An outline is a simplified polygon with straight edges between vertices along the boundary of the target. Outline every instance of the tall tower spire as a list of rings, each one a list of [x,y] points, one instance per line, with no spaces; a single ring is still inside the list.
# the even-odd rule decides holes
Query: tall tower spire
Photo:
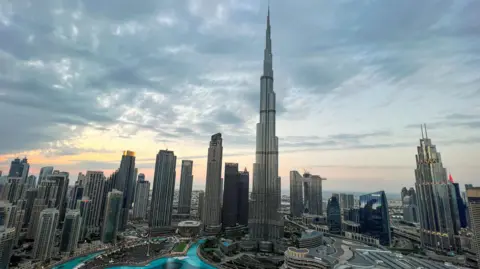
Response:
[[[272,51],[271,32],[270,17],[270,4],[268,5],[267,20],[266,37],[266,41],[264,55],[264,76],[268,76],[273,78],[273,74]]]

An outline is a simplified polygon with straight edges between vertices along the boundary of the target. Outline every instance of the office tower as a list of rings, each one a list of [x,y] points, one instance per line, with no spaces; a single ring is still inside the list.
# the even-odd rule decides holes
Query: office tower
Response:
[[[38,260],[45,261],[51,258],[53,248],[55,244],[55,232],[58,225],[59,219],[59,210],[52,208],[47,208],[42,211],[40,215],[36,236],[35,237],[33,250],[32,255],[33,258]]]
[[[173,202],[175,182],[176,172],[176,157],[173,151],[164,150],[160,150],[156,158],[153,187],[149,218],[149,225],[153,228],[159,228],[171,226],[171,219],[173,207]]]
[[[323,215],[322,192],[322,181],[326,179],[324,179],[317,175],[311,175],[309,174],[307,181],[309,185],[308,199],[309,203],[309,212],[310,214],[319,215]]]
[[[104,243],[116,244],[117,232],[119,231],[121,219],[120,220],[124,198],[125,197],[121,191],[115,189],[109,192],[107,196],[106,203],[104,218],[102,229],[101,241]]]
[[[139,179],[136,185],[134,201],[133,216],[134,219],[146,219],[147,217],[148,202],[150,190],[150,182],[146,181],[144,177],[143,177],[138,176]],[[142,175],[144,174],[139,174]]]
[[[332,193],[332,197],[336,197],[338,202],[340,203],[340,194],[338,193]]]
[[[248,224],[249,201],[249,173],[245,167],[244,172],[240,172],[238,188],[238,217],[237,217],[239,225],[247,226]]]
[[[15,242],[14,243],[15,233],[15,228],[8,228],[4,225],[0,225],[0,268],[8,269],[9,267],[10,259],[12,254],[12,250]]]
[[[388,202],[384,191],[376,192],[360,196],[360,206],[359,210],[360,228],[361,233],[378,239],[381,245],[389,246],[391,243],[390,219],[389,217]]]
[[[203,212],[205,201],[204,199],[205,195],[204,191],[200,191],[198,197],[198,205],[197,212],[197,216],[201,221],[203,218]]]
[[[301,217],[304,212],[303,191],[303,178],[301,174],[297,171],[290,171],[290,212],[293,217]]]
[[[88,220],[91,219],[90,216],[92,213],[91,208],[92,210],[92,202],[89,198],[85,196],[81,198],[83,199],[77,201],[76,209],[79,210],[82,221],[80,231],[79,240],[82,240],[86,238],[88,229]]]
[[[38,192],[36,197],[33,202],[31,210],[30,220],[28,224],[27,237],[29,239],[34,239],[37,233],[37,229],[39,225],[41,214],[42,211],[47,208],[51,208],[55,207],[58,190],[58,185],[56,181],[45,179],[40,184],[38,187]],[[29,202],[27,199],[27,203]]]
[[[56,184],[58,188],[55,198],[55,202],[54,206],[58,209],[60,214],[59,217],[59,223],[63,223],[63,219],[64,219],[67,206],[67,194],[69,182],[69,173],[67,172],[60,172],[56,170],[52,173],[53,174],[47,176],[47,181],[51,181],[56,182]]]
[[[135,178],[135,153],[132,151],[124,151],[122,157],[120,166],[117,177],[113,182],[113,188],[122,192],[124,196],[122,206],[122,211],[121,213],[119,230],[124,231],[126,227],[128,219],[128,213],[132,203],[133,202]]]
[[[141,174],[138,174],[138,181],[145,181],[145,175],[143,173],[139,173]]]
[[[458,216],[451,208],[457,208],[456,203],[456,199],[451,199],[455,194],[452,183],[447,178],[446,170],[443,166],[441,158],[441,154],[437,151],[436,147],[428,137],[427,131],[425,125],[425,138],[422,125],[422,137],[420,140],[420,144],[417,148],[415,176],[416,178],[416,190],[420,220],[420,235],[422,247],[427,248],[427,247],[434,248],[445,251],[456,250],[455,235],[459,232],[454,229],[457,225],[453,222],[459,221]]]
[[[52,174],[54,170],[54,167],[48,166],[46,167],[42,167],[40,170],[39,176],[38,180],[37,185],[41,185],[39,184],[44,180],[46,180],[47,176]]]
[[[27,179],[29,171],[30,166],[28,163],[27,157],[21,160],[19,158],[15,158],[11,163],[10,169],[8,175],[10,177],[18,177],[22,178],[21,184],[22,183],[23,184],[27,182]]]
[[[461,228],[465,228],[468,226],[467,215],[467,208],[464,201],[463,200],[460,192],[459,185],[458,183],[452,183],[454,188],[455,193],[455,197],[457,201],[457,207],[459,218],[460,226]]]
[[[102,214],[102,205],[104,202],[103,197],[104,199],[105,178],[103,172],[99,171],[87,171],[86,175],[85,182],[84,196],[88,196],[91,201],[91,211],[87,217],[87,234],[94,233],[98,233],[100,230],[100,221]]]
[[[80,185],[78,179],[71,191],[70,199],[68,203],[68,208],[71,209],[75,209],[78,200],[79,200],[83,197],[84,187],[85,186]]]
[[[260,118],[257,124],[256,135],[256,160],[253,166],[253,185],[250,204],[249,219],[249,229],[250,237],[257,242],[260,241],[275,242],[283,237],[283,218],[279,212],[281,195],[280,190],[280,186],[281,182],[278,176],[278,139],[276,136],[276,121],[275,117],[276,109],[275,93],[273,88],[274,76],[273,71],[271,34],[270,17],[270,10],[268,10],[266,36],[266,43],[264,52],[263,73],[261,77],[260,96]]]
[[[328,201],[327,208],[327,224],[329,229],[329,233],[334,234],[341,234],[342,230],[341,226],[342,226],[340,205],[337,197],[336,196],[332,196]]]
[[[59,253],[73,254],[76,248],[78,243],[81,230],[82,220],[80,210],[73,210],[69,209],[66,213],[65,218],[62,229],[61,238],[59,248]]]
[[[208,151],[205,197],[205,201],[202,221],[205,227],[205,231],[208,233],[218,233],[221,229],[221,204],[222,182],[221,178],[223,153],[222,138],[220,133],[212,135]]]
[[[238,190],[239,180],[238,163],[225,163],[224,178],[225,182],[223,196],[222,221],[223,227],[235,227],[238,222]]]
[[[408,191],[406,187],[403,187],[401,191],[401,198],[403,202],[404,197],[408,195]]]
[[[478,265],[480,269],[480,187],[469,186],[466,190],[467,196],[468,205],[469,213],[470,217],[471,229],[474,232],[473,249],[476,254]]]
[[[135,197],[135,193],[137,180],[138,174],[138,168],[135,168],[134,171],[133,183],[132,200],[130,205],[130,209],[133,209],[133,204]]]
[[[179,198],[178,205],[178,214],[190,214],[193,179],[192,171],[193,169],[193,161],[189,160],[182,160],[181,172],[180,181]]]
[[[341,210],[343,210],[347,208],[347,194],[345,193],[340,193],[340,204]]]
[[[36,187],[36,177],[33,175],[31,175],[27,177],[26,185],[29,187],[34,188]]]

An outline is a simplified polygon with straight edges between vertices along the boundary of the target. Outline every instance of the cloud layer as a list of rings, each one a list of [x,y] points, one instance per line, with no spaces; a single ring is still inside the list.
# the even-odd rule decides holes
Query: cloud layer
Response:
[[[86,0],[64,1],[53,0],[37,1],[18,0],[0,3],[0,150],[3,171],[7,169],[8,159],[20,154],[32,155],[39,165],[50,162],[74,171],[92,169],[91,161],[104,162],[95,169],[114,169],[108,162],[116,161],[121,150],[131,148],[145,159],[153,158],[158,148],[171,147],[181,157],[205,156],[209,135],[222,131],[225,141],[225,152],[250,167],[254,145],[258,106],[259,82],[264,43],[266,7],[262,1],[244,0],[148,0],[137,2],[117,0],[115,6],[103,1]],[[478,149],[480,124],[477,116],[480,112],[480,39],[478,35],[480,3],[472,0],[380,1],[296,1],[272,0],[273,45],[278,117],[277,131],[285,165],[290,157],[315,166],[305,152],[343,151],[389,149],[392,155],[389,165],[397,163],[395,149],[410,147],[412,157],[420,132],[417,126],[426,121],[439,146],[452,150],[467,144]],[[361,160],[345,162],[328,158],[325,165],[363,165]],[[298,168],[284,166],[281,174],[288,177],[288,170]],[[202,178],[202,167],[195,178]],[[455,164],[465,163],[455,158]],[[467,179],[470,172],[462,172]],[[329,172],[334,178],[337,172]]]

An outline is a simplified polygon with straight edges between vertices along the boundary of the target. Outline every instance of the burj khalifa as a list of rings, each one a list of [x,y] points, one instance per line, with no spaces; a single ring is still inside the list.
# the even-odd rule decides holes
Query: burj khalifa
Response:
[[[260,80],[261,84],[260,89],[260,121],[256,126],[256,161],[253,165],[253,186],[250,203],[249,216],[249,230],[250,238],[260,243],[260,248],[273,244],[283,237],[283,218],[279,212],[281,199],[281,184],[278,175],[278,139],[276,136],[276,97],[273,87],[272,44],[271,39],[270,10],[269,8],[267,18],[266,41],[266,46],[264,52],[263,74]]]

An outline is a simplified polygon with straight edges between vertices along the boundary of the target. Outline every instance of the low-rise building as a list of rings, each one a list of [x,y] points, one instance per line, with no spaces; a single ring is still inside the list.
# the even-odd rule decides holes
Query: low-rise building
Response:
[[[287,269],[327,269],[332,268],[332,265],[327,261],[320,258],[309,255],[309,250],[305,248],[299,248],[289,247],[284,254],[284,263],[282,268]]]

